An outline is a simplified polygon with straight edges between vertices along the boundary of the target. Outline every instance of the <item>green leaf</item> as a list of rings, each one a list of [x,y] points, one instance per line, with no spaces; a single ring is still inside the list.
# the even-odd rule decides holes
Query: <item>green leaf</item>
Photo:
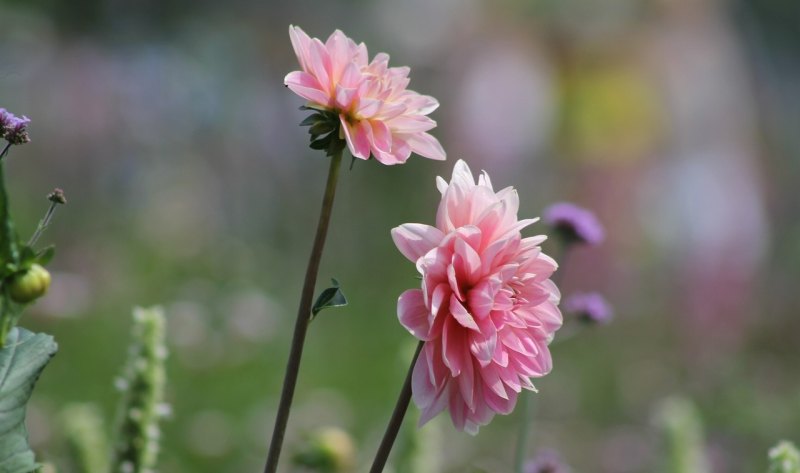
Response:
[[[348,302],[343,292],[342,292],[336,279],[332,279],[332,286],[323,290],[312,307],[312,319],[322,310],[331,307],[339,307],[346,306]]]
[[[42,266],[46,266],[52,259],[55,253],[55,248],[52,244],[39,252],[36,256],[35,262]]]
[[[0,473],[31,473],[38,468],[33,453],[28,444],[25,422],[26,406],[38,377],[50,359],[56,352],[58,347],[52,336],[45,334],[36,334],[21,328],[14,328],[9,332],[6,345],[0,352]]]
[[[309,134],[317,136],[332,132],[336,128],[335,124],[328,122],[321,122],[323,121],[312,124],[308,131]]]
[[[310,148],[317,150],[326,150],[329,146],[331,138],[331,134],[324,137],[315,140],[310,143]]]
[[[309,126],[313,125],[318,122],[325,120],[325,117],[320,113],[315,113],[306,117],[302,122],[301,120],[300,126]]]

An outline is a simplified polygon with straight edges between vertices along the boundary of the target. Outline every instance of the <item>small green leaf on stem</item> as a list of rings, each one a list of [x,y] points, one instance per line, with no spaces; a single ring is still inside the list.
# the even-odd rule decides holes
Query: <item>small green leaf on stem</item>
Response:
[[[37,253],[35,257],[35,262],[43,266],[47,265],[52,259],[55,253],[55,248],[52,244]]]
[[[312,308],[312,319],[322,310],[331,307],[339,307],[346,306],[348,302],[344,294],[341,290],[339,283],[336,279],[332,279],[332,287],[325,288],[317,299]]]

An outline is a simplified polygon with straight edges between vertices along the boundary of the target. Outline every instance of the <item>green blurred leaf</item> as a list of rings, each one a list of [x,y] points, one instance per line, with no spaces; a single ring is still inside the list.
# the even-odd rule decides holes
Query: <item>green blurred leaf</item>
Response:
[[[332,279],[332,286],[323,290],[312,307],[312,319],[322,310],[331,307],[340,307],[345,306],[349,303],[341,290],[338,282],[336,279]]]
[[[301,120],[300,126],[310,126],[325,120],[325,117],[320,113],[315,113],[307,117],[302,121]]]
[[[36,256],[34,261],[42,266],[46,266],[52,259],[55,253],[55,247],[52,245],[41,250]]]
[[[58,347],[51,335],[43,334],[34,334],[22,328],[15,328],[9,332],[6,345],[0,352],[0,473],[31,473],[38,468],[34,455],[28,444],[27,431],[25,425],[26,406],[38,377],[50,359],[56,352]]]

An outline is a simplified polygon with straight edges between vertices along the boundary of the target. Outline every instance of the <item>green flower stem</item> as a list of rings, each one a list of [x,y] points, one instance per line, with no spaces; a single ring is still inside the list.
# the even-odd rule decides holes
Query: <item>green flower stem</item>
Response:
[[[518,400],[521,405],[521,416],[515,449],[514,462],[515,467],[514,469],[515,473],[524,473],[524,467],[527,454],[527,445],[530,434],[530,427],[532,414],[531,399],[531,393],[524,391],[520,393]],[[564,241],[559,247],[555,260],[563,263],[550,279],[559,287],[563,280],[566,267],[567,258],[573,245]]]
[[[408,408],[412,394],[411,384],[413,371],[418,358],[425,342],[420,341],[413,357],[405,380],[392,415],[370,470],[370,473],[381,473],[384,468]]]
[[[530,434],[530,428],[532,413],[531,393],[524,391],[519,394],[519,400],[521,412],[520,426],[515,449],[515,466],[514,471],[517,473],[524,473],[524,468],[527,450],[526,448]]]
[[[10,266],[18,266],[20,257],[17,238],[11,218],[8,203],[8,199],[5,187],[4,172],[4,165],[0,160],[0,265],[7,267]],[[5,345],[6,337],[18,318],[18,311],[14,306],[8,296],[6,285],[0,280],[0,349]],[[3,152],[7,152],[7,148]]]
[[[308,327],[310,322],[315,286],[330,220],[342,157],[342,149],[332,156],[323,200],[314,242],[306,271],[288,360],[279,404],[264,473],[276,473],[298,376],[302,353]]]

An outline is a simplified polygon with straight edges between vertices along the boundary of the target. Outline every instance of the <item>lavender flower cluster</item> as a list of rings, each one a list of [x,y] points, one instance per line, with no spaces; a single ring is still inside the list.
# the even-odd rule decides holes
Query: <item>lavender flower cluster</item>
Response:
[[[19,145],[31,142],[27,130],[27,126],[31,120],[25,116],[18,117],[8,111],[4,108],[0,108],[0,138],[5,139],[10,145]]]

